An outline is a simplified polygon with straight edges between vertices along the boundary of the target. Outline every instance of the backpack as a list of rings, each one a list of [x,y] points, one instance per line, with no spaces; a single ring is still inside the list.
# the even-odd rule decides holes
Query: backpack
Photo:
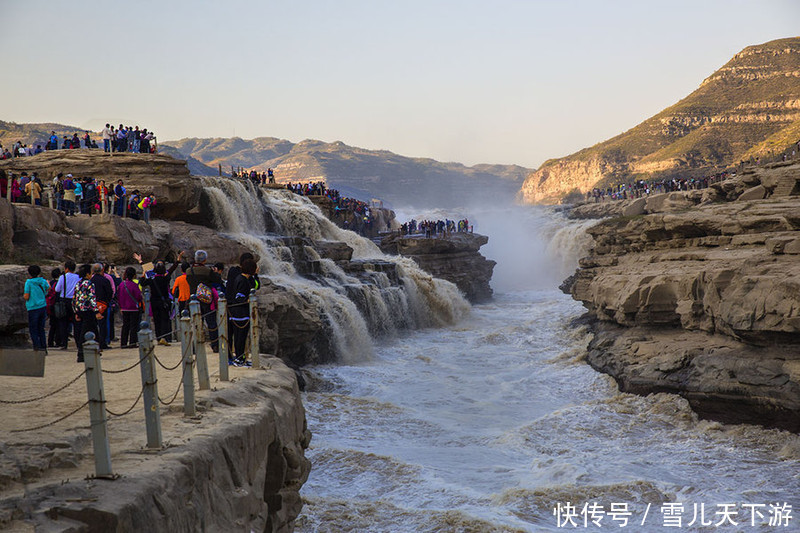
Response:
[[[207,304],[211,304],[213,300],[213,293],[211,289],[203,283],[199,283],[197,287],[196,294],[198,300],[202,303]]]

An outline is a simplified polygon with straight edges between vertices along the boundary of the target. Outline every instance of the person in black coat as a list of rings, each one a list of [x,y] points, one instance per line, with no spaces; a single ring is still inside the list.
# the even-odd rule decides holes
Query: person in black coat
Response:
[[[254,259],[249,258],[242,261],[241,272],[233,282],[229,281],[229,286],[234,285],[230,293],[233,297],[229,302],[229,311],[230,321],[233,325],[232,330],[233,342],[235,357],[231,364],[239,366],[245,364],[245,347],[250,328],[250,316],[248,302],[250,292],[254,287],[254,277],[256,273],[257,265]],[[251,347],[251,351],[259,349],[257,347]]]
[[[109,349],[109,337],[106,317],[108,312],[108,308],[113,297],[113,290],[109,281],[103,274],[104,270],[102,264],[96,263],[91,266],[91,282],[94,286],[95,290],[95,298],[98,305],[98,315],[102,313],[102,317],[97,317],[98,335],[98,340],[101,349]]]

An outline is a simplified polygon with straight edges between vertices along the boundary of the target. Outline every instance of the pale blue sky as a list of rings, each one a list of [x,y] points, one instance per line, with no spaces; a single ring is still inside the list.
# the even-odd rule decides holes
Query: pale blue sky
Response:
[[[0,119],[21,122],[54,122],[96,128],[108,121],[136,124],[155,130],[160,140],[188,137],[273,136],[295,141],[311,138],[465,163],[514,163],[532,167],[616,135],[684,97],[745,46],[800,34],[800,4],[797,0],[545,1],[284,1],[84,1],[0,0],[0,41],[4,54],[0,101]]]

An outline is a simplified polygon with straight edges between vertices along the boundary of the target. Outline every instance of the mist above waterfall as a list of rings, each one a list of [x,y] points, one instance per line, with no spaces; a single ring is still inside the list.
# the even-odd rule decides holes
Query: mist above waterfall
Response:
[[[475,232],[489,236],[489,242],[481,250],[482,254],[496,262],[491,284],[495,292],[510,292],[522,290],[554,288],[575,271],[579,257],[585,256],[592,239],[584,231],[596,221],[571,221],[550,207],[520,206],[500,202],[495,204],[475,205],[453,209],[420,209],[409,207],[396,209],[397,218],[401,223],[411,220],[467,219]]]

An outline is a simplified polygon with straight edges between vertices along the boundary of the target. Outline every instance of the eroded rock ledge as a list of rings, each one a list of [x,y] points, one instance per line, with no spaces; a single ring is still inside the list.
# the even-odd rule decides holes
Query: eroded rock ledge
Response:
[[[469,233],[453,233],[444,238],[427,238],[419,236],[404,236],[396,234],[385,237],[379,246],[384,253],[403,256],[412,258],[421,268],[433,276],[453,282],[465,295],[470,302],[477,303],[491,299],[492,291],[490,283],[496,261],[488,260],[478,250],[489,241],[487,236]]]
[[[800,179],[800,164],[781,164],[755,170],[703,192],[673,193],[615,205],[613,209],[624,209],[639,201],[638,214],[618,212],[589,229],[595,245],[565,287],[575,299],[584,302],[594,325],[595,337],[589,348],[588,361],[593,367],[614,376],[622,390],[642,394],[665,391],[681,394],[703,416],[727,422],[745,422],[800,431],[800,196],[792,196]]]

